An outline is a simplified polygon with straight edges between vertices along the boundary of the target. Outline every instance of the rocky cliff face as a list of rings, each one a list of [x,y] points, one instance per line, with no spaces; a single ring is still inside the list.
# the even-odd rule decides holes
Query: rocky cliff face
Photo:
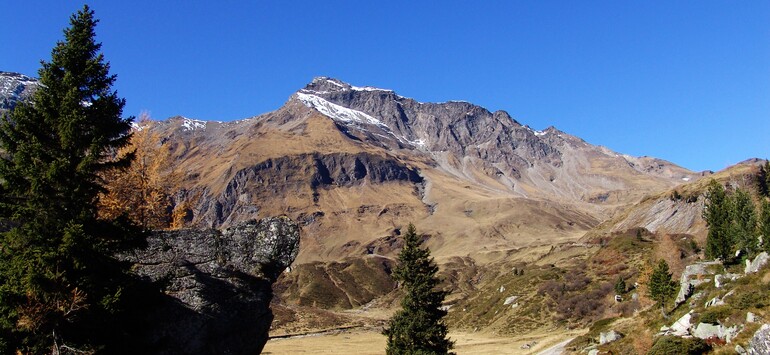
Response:
[[[670,180],[672,186],[682,179],[690,180],[694,176],[691,172],[659,159],[624,156],[604,148],[591,145],[582,140],[551,127],[542,131],[536,131],[519,123],[504,111],[491,112],[481,107],[465,102],[423,103],[397,95],[393,91],[367,87],[357,87],[331,78],[319,77],[291,97],[333,119],[351,137],[390,149],[402,149],[429,156],[439,168],[465,179],[480,181],[472,175],[474,171],[492,178],[518,195],[559,197],[586,202],[607,202],[611,193],[615,199],[628,200],[624,195],[638,186],[638,178],[660,182]]]
[[[478,251],[504,249],[517,245],[575,240],[623,206],[640,201],[646,195],[663,191],[699,176],[676,165],[653,158],[625,156],[591,144],[552,127],[541,131],[532,130],[502,111],[492,112],[467,102],[423,103],[383,89],[354,86],[332,78],[318,77],[296,93],[278,110],[243,120],[229,122],[201,121],[177,116],[153,125],[151,129],[167,143],[174,158],[176,171],[183,172],[186,178],[175,197],[175,203],[189,205],[190,226],[220,227],[260,216],[286,214],[301,222],[309,235],[299,261],[333,260],[352,255],[366,255],[365,246],[392,235],[411,221],[426,233],[437,236],[426,244],[439,256],[453,256]]]
[[[354,154],[345,153],[323,154],[315,153],[269,159],[235,173],[219,197],[204,202],[198,213],[209,218],[206,224],[215,225],[229,224],[246,215],[259,212],[257,201],[268,199],[277,191],[284,191],[307,198],[307,202],[317,204],[319,196],[318,189],[358,186],[365,183],[381,184],[389,182],[401,182],[414,185],[416,190],[424,180],[417,170],[389,157],[361,152]]]
[[[40,85],[38,80],[18,73],[6,72],[0,71],[0,114],[15,107],[17,102],[25,100],[30,97],[36,88]]]
[[[124,258],[134,264],[133,271],[139,276],[159,286],[164,296],[146,311],[147,316],[136,340],[136,347],[145,353],[170,354],[258,354],[266,342],[273,315],[269,307],[273,295],[271,287],[281,272],[292,263],[298,252],[300,233],[299,227],[285,216],[237,224],[221,232],[216,230],[185,230],[156,233],[149,238],[147,248]]]

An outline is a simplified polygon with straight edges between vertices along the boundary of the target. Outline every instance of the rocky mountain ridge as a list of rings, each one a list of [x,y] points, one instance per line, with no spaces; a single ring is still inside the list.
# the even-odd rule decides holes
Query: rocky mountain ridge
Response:
[[[423,103],[384,89],[354,86],[329,77],[318,77],[289,97],[288,101],[278,110],[243,120],[227,122],[203,121],[180,117],[154,122],[150,129],[167,144],[174,157],[174,169],[186,176],[174,196],[174,204],[190,203],[191,227],[219,227],[262,216],[286,214],[304,223],[309,236],[298,260],[323,260],[352,255],[364,255],[393,236],[409,221],[434,237],[427,243],[440,256],[508,249],[523,245],[575,240],[628,204],[639,202],[643,197],[697,179],[699,175],[660,159],[629,157],[586,142],[552,127],[539,132],[521,124],[504,111],[492,112],[467,102]]]
[[[590,173],[592,163],[576,159],[582,155],[629,174],[687,181],[696,177],[693,173],[662,160],[647,157],[637,158],[619,154],[602,147],[593,146],[582,140],[551,127],[542,131],[535,131],[521,124],[504,111],[492,112],[467,102],[424,103],[397,95],[394,91],[367,87],[357,87],[332,78],[318,77],[291,97],[333,119],[347,134],[356,139],[392,150],[403,149],[428,155],[439,168],[463,179],[477,180],[472,173],[481,169],[485,175],[495,179],[499,186],[520,196],[538,195],[542,191],[553,191],[551,195],[568,196],[573,199],[603,198],[595,194],[600,190],[618,191],[628,187],[627,181],[612,179],[602,184],[576,179],[576,173]]]
[[[34,91],[40,84],[38,80],[19,73],[0,71],[0,113],[11,109],[15,106],[17,102],[28,99]]]

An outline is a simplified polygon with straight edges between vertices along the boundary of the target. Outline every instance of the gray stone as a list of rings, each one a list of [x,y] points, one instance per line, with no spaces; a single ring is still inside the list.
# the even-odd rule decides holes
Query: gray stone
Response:
[[[755,273],[762,267],[767,264],[770,259],[770,257],[767,252],[762,252],[752,261],[746,260],[745,274]]]
[[[748,349],[748,353],[752,355],[765,355],[770,354],[770,324],[763,324],[761,328],[754,334],[752,338],[749,342]]]
[[[709,281],[703,278],[704,275],[710,275],[714,274],[712,266],[716,266],[721,265],[721,262],[717,261],[713,261],[709,262],[700,262],[686,266],[680,278],[680,287],[679,292],[674,302],[678,305],[685,301],[693,292],[695,287]]]
[[[511,297],[507,297],[504,301],[504,305],[508,305],[514,303],[518,298],[518,296],[509,296]]]
[[[699,323],[695,330],[692,333],[693,336],[701,339],[718,338],[724,340],[728,343],[736,336],[739,330],[737,326],[730,327],[726,327],[722,325],[716,325],[705,323]]]
[[[748,323],[752,323],[756,322],[756,315],[752,312],[747,312],[746,321]]]
[[[588,355],[597,355],[599,354],[599,350],[597,349],[592,349],[588,351]]]
[[[136,335],[136,347],[145,353],[166,354],[196,354],[207,353],[228,354],[259,353],[268,339],[268,333],[273,317],[269,305],[272,298],[272,284],[284,269],[292,263],[298,252],[300,233],[299,226],[285,216],[241,223],[221,232],[216,230],[187,230],[159,232],[149,236],[147,248],[120,258],[134,264],[132,270],[135,274],[160,287],[158,299],[148,303],[147,315],[141,334]]]
[[[613,330],[611,330],[607,332],[601,332],[599,342],[601,345],[609,343],[618,340],[622,338],[622,334],[619,333]]]
[[[740,345],[736,345],[735,348],[735,352],[738,354],[742,355],[747,354],[746,350]]]
[[[705,303],[704,307],[706,307],[706,308],[714,306],[723,305],[725,304],[723,300],[722,301],[719,297],[715,297]]]
[[[716,288],[721,288],[722,285],[727,281],[734,281],[738,279],[741,275],[729,273],[727,273],[723,275],[715,275],[714,279],[714,283]]]
[[[692,312],[686,314],[671,325],[670,330],[671,334],[675,335],[680,337],[690,335],[690,333]]]

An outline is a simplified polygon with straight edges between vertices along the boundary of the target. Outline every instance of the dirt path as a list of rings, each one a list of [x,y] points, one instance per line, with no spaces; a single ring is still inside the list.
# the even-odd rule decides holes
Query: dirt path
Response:
[[[386,340],[377,330],[369,328],[355,328],[353,329],[340,329],[322,333],[311,333],[283,338],[276,338],[269,340],[264,349],[263,354],[279,355],[286,354],[360,354],[367,355],[384,354]],[[511,354],[560,354],[568,342],[584,331],[544,330],[523,336],[509,337],[479,332],[450,332],[449,337],[455,341],[455,352],[459,355],[471,354],[476,355]]]
[[[553,346],[552,347],[538,353],[538,355],[559,355],[563,353],[567,344],[575,338],[570,338],[568,339],[563,341]]]

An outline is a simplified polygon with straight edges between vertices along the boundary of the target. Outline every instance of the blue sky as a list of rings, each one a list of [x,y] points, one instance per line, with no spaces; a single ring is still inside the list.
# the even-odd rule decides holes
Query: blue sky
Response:
[[[476,4],[466,1],[87,1],[101,21],[96,33],[118,79],[116,88],[127,101],[125,115],[136,115],[147,109],[156,120],[178,115],[207,120],[234,120],[275,110],[315,76],[332,76],[355,85],[387,88],[420,101],[466,100],[493,110],[505,110],[520,122],[538,130],[551,126],[622,153],[660,157],[694,170],[717,170],[751,157],[770,158],[770,1],[489,1]],[[40,59],[47,59],[69,18],[83,3],[29,0],[0,2],[0,70],[36,75]]]

